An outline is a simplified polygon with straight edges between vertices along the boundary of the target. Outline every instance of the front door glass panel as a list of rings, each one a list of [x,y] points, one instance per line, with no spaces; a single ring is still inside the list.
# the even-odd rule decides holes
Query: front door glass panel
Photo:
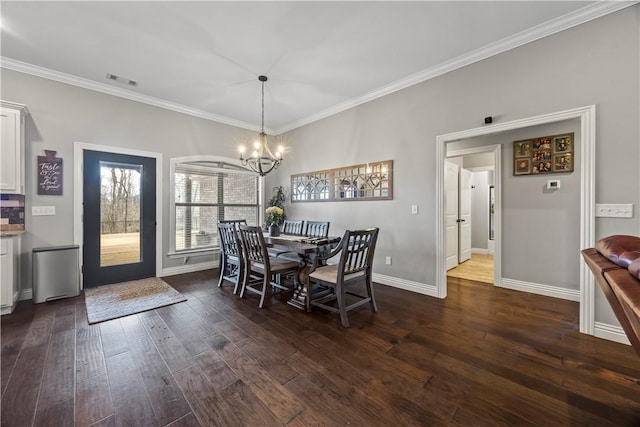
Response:
[[[100,161],[100,267],[142,262],[141,244],[141,197],[140,192],[143,165],[122,164]]]

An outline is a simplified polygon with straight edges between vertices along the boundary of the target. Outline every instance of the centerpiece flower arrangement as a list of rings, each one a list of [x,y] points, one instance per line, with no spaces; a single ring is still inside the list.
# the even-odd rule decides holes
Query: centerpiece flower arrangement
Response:
[[[283,186],[278,186],[273,189],[273,195],[268,202],[268,206],[266,209],[265,225],[269,228],[269,234],[272,236],[278,236],[280,233],[279,226],[286,217],[284,207],[284,203],[286,199],[286,192]]]
[[[284,211],[283,209],[277,206],[270,206],[265,211],[267,215],[266,220],[267,225],[280,225]]]
[[[266,220],[267,224],[269,224],[269,235],[273,237],[279,236],[280,232],[279,225],[282,220],[284,214],[284,210],[277,206],[270,206],[265,211],[267,215]]]

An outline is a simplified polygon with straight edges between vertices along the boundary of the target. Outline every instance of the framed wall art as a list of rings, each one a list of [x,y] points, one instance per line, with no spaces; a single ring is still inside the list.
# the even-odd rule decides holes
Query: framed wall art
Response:
[[[541,174],[573,172],[574,168],[574,133],[568,133],[556,135],[546,136],[524,140],[514,141],[514,161],[513,165],[514,175],[524,175]]]

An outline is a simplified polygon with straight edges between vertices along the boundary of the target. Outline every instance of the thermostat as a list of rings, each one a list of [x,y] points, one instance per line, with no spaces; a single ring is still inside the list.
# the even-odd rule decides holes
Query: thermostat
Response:
[[[548,180],[547,183],[547,189],[551,190],[555,189],[559,189],[561,186],[560,180]]]

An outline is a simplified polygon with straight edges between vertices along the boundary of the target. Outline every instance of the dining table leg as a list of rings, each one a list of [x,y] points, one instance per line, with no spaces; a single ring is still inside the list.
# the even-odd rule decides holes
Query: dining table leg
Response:
[[[301,256],[302,265],[298,272],[297,281],[294,288],[292,297],[286,302],[291,306],[304,311],[310,311],[310,305],[309,290],[310,284],[309,279],[309,275],[313,268],[313,259],[311,254],[307,256]]]

